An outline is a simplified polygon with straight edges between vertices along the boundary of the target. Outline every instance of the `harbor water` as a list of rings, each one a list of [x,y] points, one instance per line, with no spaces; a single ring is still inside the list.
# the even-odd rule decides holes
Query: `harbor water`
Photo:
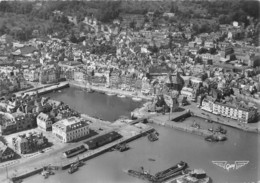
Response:
[[[89,161],[74,174],[68,174],[67,171],[58,171],[53,175],[46,179],[39,175],[34,176],[24,180],[27,183],[69,183],[73,182],[78,183],[83,183],[87,182],[96,183],[141,183],[143,181],[128,175],[124,172],[128,169],[140,170],[141,167],[153,174],[159,171],[170,167],[182,160],[188,163],[190,168],[203,168],[212,179],[214,183],[239,183],[256,182],[260,180],[259,168],[260,137],[258,134],[248,133],[229,127],[224,127],[227,131],[227,141],[215,143],[206,142],[203,137],[179,131],[161,126],[152,125],[159,133],[159,141],[150,142],[145,136],[128,144],[131,149],[125,152],[109,152],[102,155]],[[61,100],[80,112],[97,116],[105,120],[112,121],[123,115],[128,117],[133,109],[140,106],[142,104],[134,102],[129,98],[120,99],[115,96],[108,96],[103,94],[93,93],[85,93],[79,89],[71,88],[63,90],[61,93],[52,93],[47,95],[56,99]],[[249,161],[248,164],[238,169],[232,169],[227,170],[212,163],[212,161],[227,161],[228,164],[232,164],[236,161],[243,161]],[[199,123],[207,123],[198,118],[190,118],[188,120],[195,121]],[[210,127],[214,125],[214,128],[219,125],[214,124],[206,124]],[[155,159],[155,161],[149,161],[149,158]]]

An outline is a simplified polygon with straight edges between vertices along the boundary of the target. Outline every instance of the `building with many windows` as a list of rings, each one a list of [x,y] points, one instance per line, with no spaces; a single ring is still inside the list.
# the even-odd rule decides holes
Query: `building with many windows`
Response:
[[[51,130],[52,126],[52,121],[49,115],[42,112],[37,116],[37,124],[38,128],[42,129],[46,131]]]
[[[202,101],[201,109],[213,113],[217,115],[220,115],[237,120],[240,122],[247,123],[253,122],[256,120],[257,116],[257,108],[254,107],[254,106],[247,104],[249,105],[245,104],[242,100],[241,102],[235,101],[230,102],[226,101],[220,102],[215,101],[213,97],[207,96]]]
[[[53,134],[57,137],[63,142],[70,142],[81,138],[89,134],[89,126],[86,120],[76,117],[73,116],[66,119],[63,119],[59,121],[52,125],[52,130]]]

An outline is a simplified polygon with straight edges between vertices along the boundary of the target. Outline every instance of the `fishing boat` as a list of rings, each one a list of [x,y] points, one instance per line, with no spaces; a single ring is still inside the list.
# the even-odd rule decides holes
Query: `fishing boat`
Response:
[[[116,95],[120,98],[126,98],[126,96],[124,95]]]
[[[142,98],[137,97],[133,97],[132,100],[137,101],[142,101]]]

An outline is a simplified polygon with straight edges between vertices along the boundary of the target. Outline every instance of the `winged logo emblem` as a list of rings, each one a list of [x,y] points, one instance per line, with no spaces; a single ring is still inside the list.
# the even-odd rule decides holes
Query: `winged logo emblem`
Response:
[[[236,166],[236,170],[248,164],[250,162],[248,161],[235,161]]]
[[[226,167],[227,161],[212,161],[212,163],[222,168],[226,169]]]
[[[212,163],[228,171],[231,169],[236,170],[237,170],[242,167],[248,164],[250,162],[248,161],[235,161],[235,162],[230,164],[226,161],[212,161]]]

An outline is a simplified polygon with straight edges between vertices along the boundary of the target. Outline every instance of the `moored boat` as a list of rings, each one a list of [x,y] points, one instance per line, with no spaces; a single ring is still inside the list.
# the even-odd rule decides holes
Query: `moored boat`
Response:
[[[150,133],[148,136],[148,140],[152,142],[158,140],[158,136],[154,133]]]
[[[124,95],[116,95],[120,98],[126,98],[126,96]]]
[[[147,172],[145,171],[140,172],[138,171],[133,170],[129,170],[127,171],[128,175],[130,175],[137,178],[144,180],[146,180],[151,182],[155,182],[155,177]]]
[[[204,183],[209,183],[210,181],[210,180],[209,176],[207,176],[204,170],[200,169],[196,169],[192,171],[181,177],[176,179],[176,183],[185,183],[189,182]]]
[[[73,163],[70,167],[70,170],[69,168],[68,173],[72,174],[73,173],[77,171],[78,170],[78,166],[74,164]]]
[[[169,177],[169,176],[178,172],[180,172],[186,169],[187,167],[187,163],[186,163],[182,161],[181,162],[172,167],[160,172],[156,173],[155,176],[157,179],[161,179],[165,177]]]
[[[137,101],[142,101],[142,98],[137,97],[133,97],[132,100]]]
[[[117,95],[114,93],[106,93],[106,95],[111,96]]]

